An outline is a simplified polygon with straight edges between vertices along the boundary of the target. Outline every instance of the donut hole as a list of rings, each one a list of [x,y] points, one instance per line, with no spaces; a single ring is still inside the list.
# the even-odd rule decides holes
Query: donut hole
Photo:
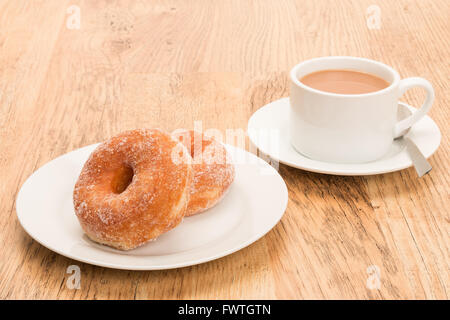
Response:
[[[120,194],[126,190],[127,188],[131,183],[133,179],[134,173],[134,171],[132,167],[126,164],[123,165],[123,166],[118,169],[115,173],[111,183],[112,191],[117,194]]]

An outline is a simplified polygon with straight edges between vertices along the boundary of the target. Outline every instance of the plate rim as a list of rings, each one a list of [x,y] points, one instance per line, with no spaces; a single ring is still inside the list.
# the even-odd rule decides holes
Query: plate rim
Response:
[[[257,158],[257,165],[262,165],[270,168],[280,181],[280,186],[282,186],[283,202],[280,207],[282,209],[280,213],[270,228],[265,229],[252,237],[216,254],[208,255],[197,259],[193,259],[165,265],[161,264],[149,265],[131,265],[98,261],[83,257],[60,249],[48,243],[44,243],[34,232],[28,228],[27,223],[24,222],[24,216],[19,212],[23,212],[22,205],[24,199],[23,190],[26,190],[26,186],[38,172],[52,163],[52,162],[64,157],[68,157],[73,153],[79,152],[83,149],[93,148],[100,143],[94,143],[68,152],[57,157],[45,163],[31,174],[28,177],[22,185],[15,199],[16,215],[19,222],[25,232],[36,242],[48,249],[67,258],[92,265],[113,269],[141,271],[166,270],[180,268],[197,265],[222,258],[245,248],[259,240],[272,230],[280,221],[286,212],[289,196],[286,184],[279,172],[266,162],[249,151],[228,144],[224,144],[227,148],[237,149],[241,152],[249,153],[253,157]],[[115,254],[110,251],[109,253]]]
[[[266,104],[254,112],[250,117],[247,123],[247,132],[249,139],[254,146],[272,159],[288,166],[310,172],[332,175],[343,176],[366,176],[382,174],[400,171],[413,166],[412,160],[408,160],[408,163],[403,163],[400,165],[378,170],[374,169],[369,171],[364,171],[341,169],[328,169],[325,167],[336,165],[343,165],[338,163],[325,162],[307,158],[307,157],[297,152],[300,158],[306,159],[309,161],[314,161],[318,166],[314,167],[297,163],[282,159],[265,151],[256,143],[252,136],[250,124],[255,115],[259,112],[263,112],[262,109],[274,107],[271,105],[278,103],[289,103],[289,97],[285,97],[273,101]],[[427,114],[426,117],[436,126],[439,136],[439,142],[436,146],[426,157],[427,158],[431,157],[438,149],[441,143],[442,135],[439,128],[432,118]],[[415,110],[417,109],[403,102],[399,101],[399,103],[404,105],[411,109]],[[371,163],[371,164],[379,162],[379,160],[357,165],[363,165]],[[321,165],[325,166],[322,168],[319,166]]]

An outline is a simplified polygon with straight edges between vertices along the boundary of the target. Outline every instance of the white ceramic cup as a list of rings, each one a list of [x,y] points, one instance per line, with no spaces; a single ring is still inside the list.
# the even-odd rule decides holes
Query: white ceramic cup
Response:
[[[361,163],[373,161],[382,157],[389,150],[394,138],[399,136],[427,113],[434,100],[434,91],[431,84],[426,80],[418,77],[402,79],[396,71],[383,63],[363,58],[339,56],[317,58],[305,61],[295,66],[290,72],[291,84],[290,103],[291,107],[290,120],[290,135],[291,143],[298,152],[312,159],[328,162],[343,163]],[[352,70],[373,74],[382,78],[391,84],[383,90],[365,94],[339,94],[320,91],[307,86],[298,80],[306,75],[318,71],[331,69]],[[413,87],[420,87],[426,90],[427,96],[423,106],[409,117],[397,123],[397,111],[399,99],[405,91]]]

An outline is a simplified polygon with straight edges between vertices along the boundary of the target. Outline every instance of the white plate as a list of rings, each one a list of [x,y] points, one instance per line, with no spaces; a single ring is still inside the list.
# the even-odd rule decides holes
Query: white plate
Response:
[[[407,168],[412,166],[412,161],[406,151],[404,143],[402,139],[394,141],[390,150],[384,157],[376,161],[360,164],[342,164],[323,162],[308,158],[295,151],[290,142],[288,129],[289,123],[289,98],[284,98],[268,104],[255,112],[250,119],[248,123],[248,135],[253,144],[261,151],[273,159],[289,166],[309,171],[328,174],[343,175],[370,175],[391,172]],[[411,128],[408,137],[414,142],[424,155],[428,158],[436,151],[440,144],[441,136],[438,126],[429,116],[425,116]],[[415,110],[415,108],[400,102],[411,110]]]
[[[67,257],[83,262],[106,267],[131,270],[154,270],[175,268],[193,265],[216,259],[240,250],[259,239],[275,226],[281,218],[287,206],[288,196],[286,185],[280,175],[267,163],[248,152],[231,146],[226,146],[234,158],[240,160],[236,165],[236,178],[223,200],[217,205],[204,213],[191,217],[185,218],[179,226],[162,235],[156,240],[134,250],[124,252],[94,243],[85,236],[74,213],[72,198],[73,188],[84,163],[97,145],[90,145],[59,157],[40,168],[29,177],[20,190],[16,202],[16,209],[19,221],[28,234],[47,248]]]

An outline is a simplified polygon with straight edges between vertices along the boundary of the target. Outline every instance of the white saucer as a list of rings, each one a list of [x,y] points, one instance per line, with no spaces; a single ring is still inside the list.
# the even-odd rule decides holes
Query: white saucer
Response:
[[[132,251],[120,251],[94,243],[85,236],[74,213],[72,197],[73,188],[85,161],[97,145],[91,145],[63,155],[46,164],[31,175],[23,185],[17,197],[16,208],[18,219],[28,234],[47,248],[67,257],[87,263],[112,268],[134,270],[154,270],[175,268],[193,265],[216,259],[228,255],[245,247],[259,239],[275,226],[281,218],[287,206],[288,196],[286,185],[280,175],[267,163],[249,152],[227,145],[228,150],[235,159],[241,159],[240,163],[236,163],[236,177],[227,194],[219,204],[204,213],[186,218],[180,225],[151,242]]]
[[[297,152],[293,148],[290,143],[289,134],[289,109],[290,107],[288,98],[283,98],[266,105],[255,112],[251,117],[248,123],[248,134],[251,141],[259,150],[273,159],[289,166],[309,171],[328,174],[341,175],[370,175],[391,172],[401,170],[412,166],[412,161],[407,153],[402,139],[394,141],[390,150],[383,158],[369,163],[357,164],[346,164],[322,162],[308,158]],[[439,146],[441,138],[441,134],[437,125],[429,116],[425,116],[411,128],[408,137],[414,142],[424,155],[428,158],[436,151]],[[411,110],[416,109],[401,102]]]

